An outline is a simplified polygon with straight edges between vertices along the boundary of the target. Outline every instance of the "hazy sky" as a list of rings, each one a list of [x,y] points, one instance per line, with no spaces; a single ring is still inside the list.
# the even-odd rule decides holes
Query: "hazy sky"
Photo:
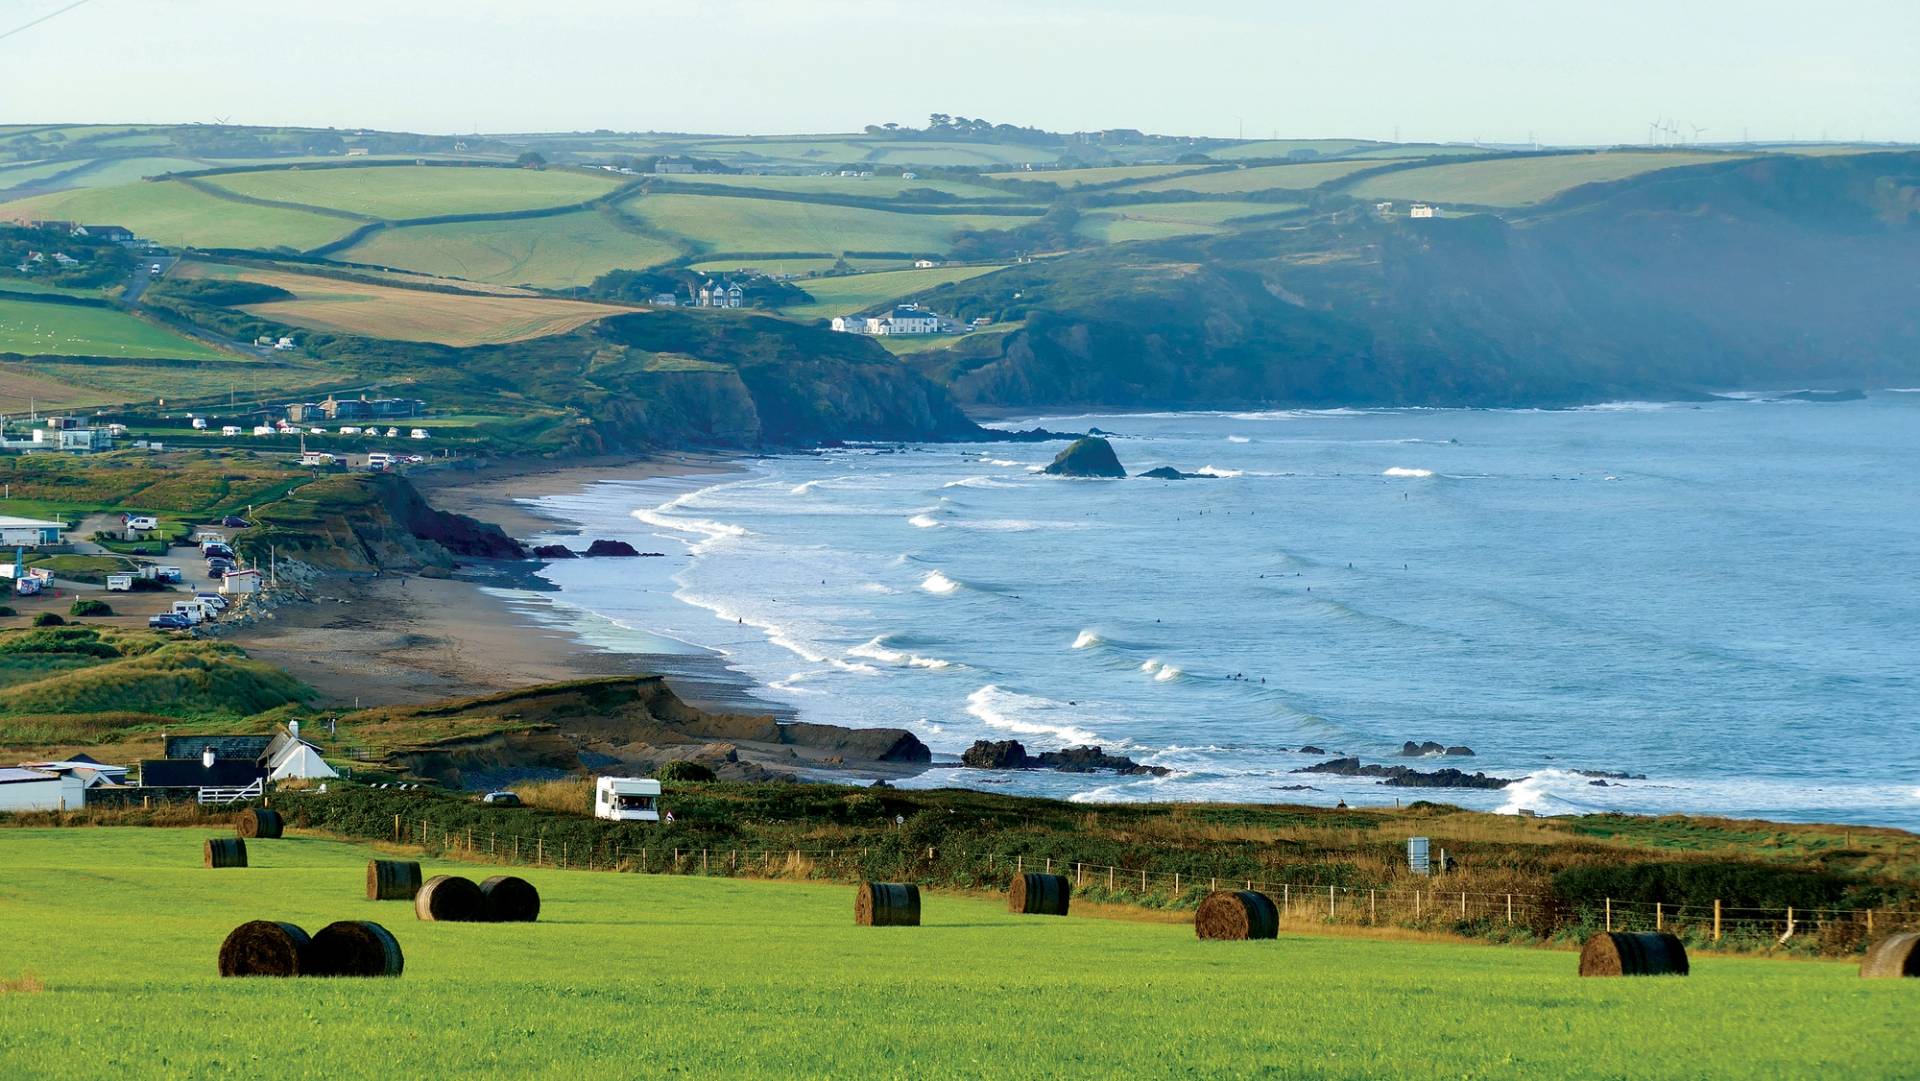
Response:
[[[1085,0],[970,0],[940,4],[899,0],[541,0],[91,0],[18,33],[7,33],[74,0],[0,1],[0,122],[212,120],[444,132],[593,129],[758,132],[842,131],[884,121],[921,123],[933,111],[1067,130],[1125,126],[1166,133],[1373,137],[1436,140],[1644,141],[1649,120],[1669,117],[1705,139],[1860,138],[1920,141],[1920,0],[1711,0],[1336,2]]]

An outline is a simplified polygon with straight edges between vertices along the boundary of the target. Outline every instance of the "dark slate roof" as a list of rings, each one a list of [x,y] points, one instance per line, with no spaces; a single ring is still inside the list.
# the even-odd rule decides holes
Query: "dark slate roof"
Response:
[[[270,735],[191,735],[165,737],[163,756],[168,759],[187,759],[198,760],[206,747],[212,746],[219,760],[257,760],[263,757],[272,740]]]
[[[142,762],[140,783],[144,787],[244,787],[265,776],[265,768],[250,760],[221,759],[209,770],[197,758],[146,760]]]

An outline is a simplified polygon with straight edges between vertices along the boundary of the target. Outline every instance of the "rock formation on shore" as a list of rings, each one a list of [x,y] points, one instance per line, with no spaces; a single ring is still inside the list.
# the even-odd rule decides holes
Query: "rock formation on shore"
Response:
[[[1076,440],[1061,451],[1043,471],[1046,475],[1091,478],[1125,478],[1127,474],[1109,442],[1103,438],[1088,436]]]
[[[1432,741],[1423,741],[1419,743],[1409,740],[1404,743],[1400,753],[1400,757],[1455,756],[1474,756],[1475,752],[1469,747],[1462,745],[1445,745]]]
[[[1357,757],[1343,757],[1291,771],[1295,773],[1316,773],[1350,777],[1378,777],[1384,785],[1403,787],[1498,789],[1514,783],[1514,779],[1493,777],[1482,773],[1467,774],[1457,769],[1449,768],[1428,772],[1419,771],[1406,766],[1362,765]]]
[[[1164,767],[1143,765],[1127,757],[1106,754],[1099,746],[1076,747],[1030,755],[1020,742],[1014,740],[996,741],[978,740],[962,754],[962,764],[971,768],[994,770],[1017,769],[1051,769],[1063,772],[1113,771],[1125,774],[1163,776],[1172,772]]]

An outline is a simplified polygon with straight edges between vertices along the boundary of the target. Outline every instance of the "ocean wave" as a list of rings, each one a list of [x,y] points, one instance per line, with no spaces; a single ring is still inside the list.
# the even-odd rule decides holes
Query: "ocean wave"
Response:
[[[952,662],[937,658],[924,657],[906,650],[894,648],[889,643],[889,636],[881,635],[848,650],[848,655],[880,661],[891,665],[938,670],[952,668]]]
[[[1670,402],[1636,401],[1621,401],[1598,403],[1573,407],[1571,411],[1580,412],[1661,412],[1680,407],[1681,403]]]
[[[944,483],[943,488],[963,487],[981,489],[1003,489],[1016,488],[1017,486],[986,476],[974,476]]]
[[[1247,437],[1235,435],[1229,435],[1225,438],[1229,443],[1242,444],[1250,443],[1251,440]]]
[[[1183,669],[1176,665],[1168,664],[1154,657],[1145,661],[1139,666],[1139,670],[1145,673],[1151,674],[1153,679],[1158,682],[1169,682],[1181,678],[1184,674]]]
[[[992,728],[1032,736],[1050,736],[1067,744],[1078,745],[1102,743],[1097,734],[1077,723],[1083,719],[1074,715],[1069,705],[1050,699],[1006,690],[988,683],[967,696],[966,712]]]
[[[949,578],[941,571],[935,570],[924,577],[920,585],[921,589],[927,592],[942,595],[952,594],[961,588],[961,584]]]
[[[701,492],[690,492],[650,509],[638,509],[631,512],[632,517],[649,525],[677,533],[698,535],[702,540],[687,543],[692,551],[699,553],[715,542],[749,536],[749,531],[739,526],[703,518],[678,516],[672,512],[684,506]]]
[[[770,643],[816,665],[824,665],[846,672],[864,675],[882,675],[881,670],[868,664],[846,661],[801,637],[790,628],[734,610],[723,603],[685,592],[675,594],[677,599],[694,606],[707,609],[720,621],[753,628]]]
[[[796,485],[789,489],[789,493],[795,495],[804,495],[810,493],[815,486],[822,484],[824,480],[816,479]]]
[[[998,467],[1007,468],[1024,467],[1029,465],[1029,463],[1005,459],[980,459],[983,463]]]
[[[1097,632],[1089,629],[1080,631],[1070,648],[1077,650],[1095,647],[1106,644],[1106,639]]]
[[[1410,478],[1426,478],[1434,476],[1433,471],[1425,469],[1400,467],[1387,468],[1382,475],[1387,477]]]
[[[1328,409],[1289,409],[1230,413],[1224,414],[1228,419],[1250,421],[1304,419],[1318,417],[1355,417],[1369,415],[1370,411],[1342,408]]]
[[[1241,470],[1227,469],[1208,464],[1195,471],[1201,475],[1222,478],[1242,477],[1246,471]]]
[[[927,514],[921,513],[908,518],[908,523],[918,528],[939,528],[940,522]]]
[[[1569,770],[1545,769],[1529,775],[1507,786],[1504,791],[1505,801],[1494,813],[1515,814],[1527,809],[1537,815],[1587,814],[1609,809],[1585,799],[1575,799],[1568,792],[1584,793],[1595,791],[1590,778]]]

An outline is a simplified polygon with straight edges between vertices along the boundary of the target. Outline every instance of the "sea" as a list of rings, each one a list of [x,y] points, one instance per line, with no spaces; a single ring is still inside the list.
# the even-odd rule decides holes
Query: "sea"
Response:
[[[1706,403],[1622,403],[1566,410],[1333,409],[1022,417],[1004,426],[1104,432],[1131,473],[1166,465],[1205,477],[1175,481],[1059,479],[1038,472],[1065,443],[873,445],[745,461],[737,474],[600,484],[535,506],[579,530],[545,539],[622,538],[658,558],[557,561],[542,572],[558,590],[512,592],[522,610],[604,649],[726,664],[804,721],[908,728],[935,751],[935,766],[905,785],[973,787],[1089,801],[1234,801],[1369,806],[1428,799],[1503,813],[1677,812],[1920,827],[1920,391],[1876,391],[1862,401],[1812,402],[1759,394]],[[957,756],[977,739],[1018,739],[1030,752],[1092,744],[1171,771],[1162,777],[963,769]],[[1414,789],[1299,770],[1338,755],[1425,770],[1455,768],[1512,780],[1504,789]],[[1405,741],[1471,747],[1472,756],[1402,758]]]

